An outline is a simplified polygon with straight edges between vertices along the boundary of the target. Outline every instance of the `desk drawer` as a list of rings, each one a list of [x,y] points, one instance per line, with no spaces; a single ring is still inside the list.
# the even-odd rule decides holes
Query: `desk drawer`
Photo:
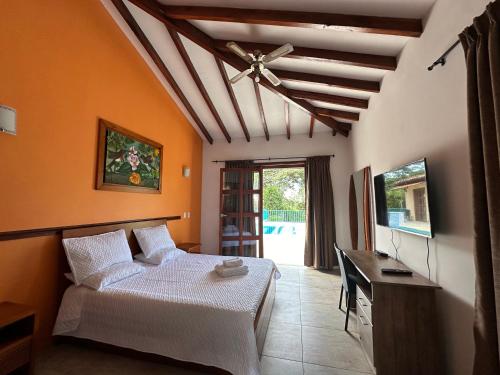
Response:
[[[356,286],[356,299],[359,307],[360,305],[365,314],[365,316],[369,321],[372,325],[373,324],[372,315],[372,304],[370,300],[359,286]]]
[[[357,323],[360,340],[361,345],[367,357],[373,366],[374,362],[373,347],[373,326],[367,318],[363,310],[360,305],[359,300],[357,303]]]

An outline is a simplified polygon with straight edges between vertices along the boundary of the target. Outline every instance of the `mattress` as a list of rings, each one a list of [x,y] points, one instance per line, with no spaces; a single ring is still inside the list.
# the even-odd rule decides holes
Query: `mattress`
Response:
[[[194,254],[187,254],[160,266],[147,266],[145,272],[113,284],[98,292],[83,286],[70,286],[64,294],[54,329],[54,335],[65,335],[88,339],[113,345],[224,369],[236,375],[248,375],[261,374],[254,329],[254,321],[275,265],[271,260],[252,258],[242,258],[250,270],[246,276],[221,278],[213,270],[214,266],[229,257]]]

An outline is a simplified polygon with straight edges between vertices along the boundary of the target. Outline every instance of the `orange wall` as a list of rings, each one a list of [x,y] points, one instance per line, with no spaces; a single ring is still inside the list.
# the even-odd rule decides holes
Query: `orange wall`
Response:
[[[199,240],[200,218],[202,141],[131,44],[98,0],[0,1],[0,103],[17,109],[18,136],[0,134],[0,231],[100,222],[181,214],[185,211],[192,211],[191,219],[175,221],[169,226],[176,241]],[[34,305],[39,311],[39,337],[46,338],[49,334],[59,299],[61,256],[60,238],[55,236],[13,241],[0,242],[0,300],[12,300]],[[96,166],[98,116],[106,119],[156,141],[164,145],[163,190],[162,195],[98,191],[94,189]],[[191,178],[182,177],[182,165],[191,166]]]

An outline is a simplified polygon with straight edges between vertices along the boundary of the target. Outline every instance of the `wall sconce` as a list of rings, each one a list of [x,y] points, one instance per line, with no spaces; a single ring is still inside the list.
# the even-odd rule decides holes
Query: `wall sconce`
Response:
[[[190,168],[186,166],[183,166],[182,171],[182,173],[183,177],[188,178],[190,177]]]
[[[0,105],[0,132],[8,133],[9,134],[16,135],[16,110],[12,108],[2,105]]]

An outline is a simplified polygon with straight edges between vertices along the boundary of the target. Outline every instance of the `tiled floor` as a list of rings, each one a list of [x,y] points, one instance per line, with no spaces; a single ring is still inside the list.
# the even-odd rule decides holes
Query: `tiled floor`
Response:
[[[341,284],[340,277],[332,273],[325,273],[298,266],[279,266],[282,277],[277,283],[277,293],[270,325],[268,331],[262,359],[262,375],[365,375],[372,372],[362,352],[357,336],[355,315],[351,314],[348,333],[343,330],[345,314],[337,309]],[[48,352],[36,364],[34,374],[53,375],[59,374],[72,375],[88,374],[99,375],[165,374],[178,375],[194,375],[200,373],[151,362],[138,360],[73,345],[58,345]]]
[[[262,375],[296,374],[313,375],[360,375],[372,372],[360,346],[358,339],[355,314],[352,312],[349,324],[349,332],[344,332],[345,313],[338,309],[341,284],[341,280],[338,274],[322,272],[303,267],[282,265],[278,267],[282,275],[281,279],[277,281],[277,293],[270,325],[265,343],[262,361]]]

